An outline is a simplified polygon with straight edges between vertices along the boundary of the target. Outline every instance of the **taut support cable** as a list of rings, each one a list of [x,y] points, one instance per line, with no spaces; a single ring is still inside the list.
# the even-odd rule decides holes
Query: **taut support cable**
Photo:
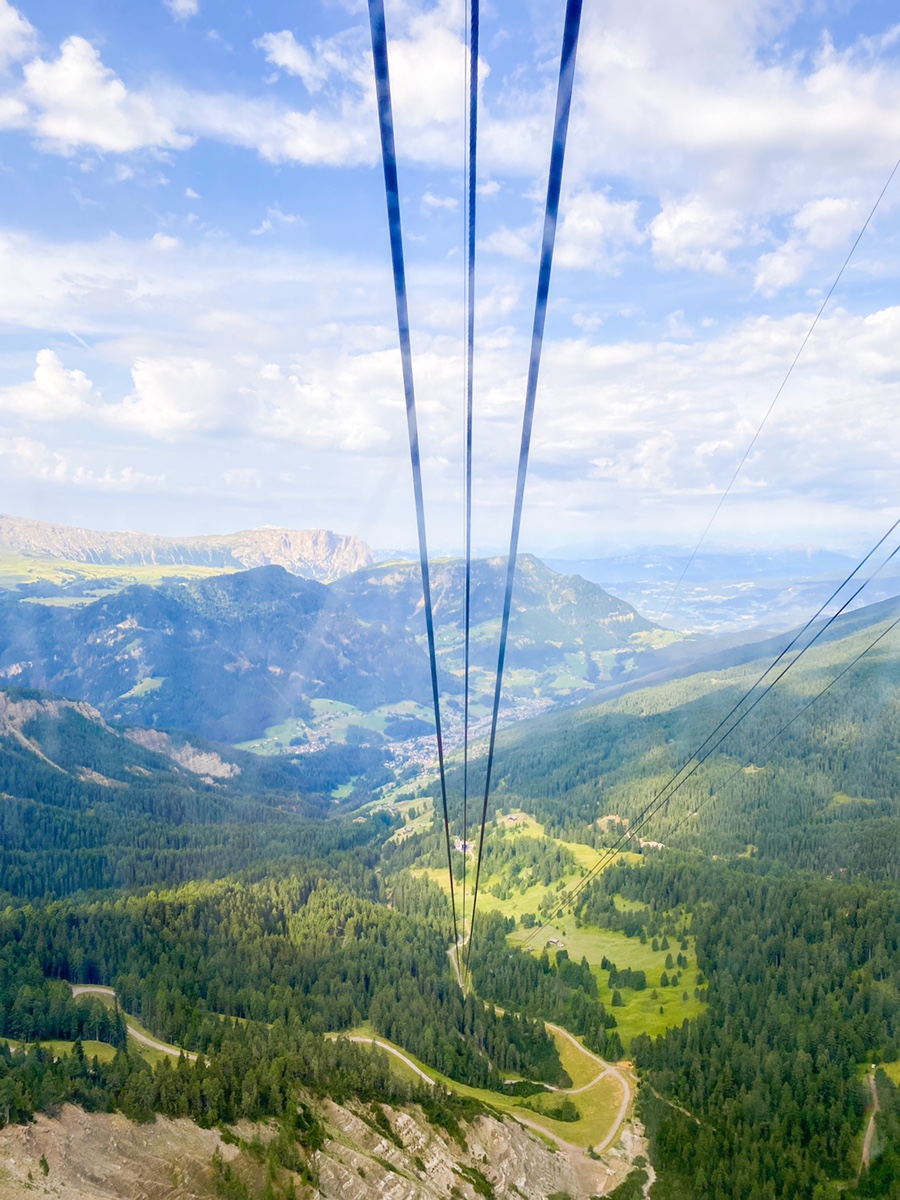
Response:
[[[702,744],[669,779],[643,808],[627,833],[621,836],[613,846],[608,848],[588,874],[569,892],[564,892],[554,910],[554,915],[559,915],[566,904],[571,904],[591,881],[613,860],[619,851],[649,819],[666,806],[675,794],[700,768],[715,751],[813,646],[866,587],[900,551],[899,543],[881,564],[873,571],[823,624],[813,636],[765,687],[753,701],[714,742],[715,735],[735,712],[748,700],[762,680],[766,678],[787,652],[787,647],[775,661],[745,693]],[[837,595],[900,524],[899,519],[834,592],[832,598]],[[527,945],[547,926],[550,917],[530,933],[523,945]],[[813,623],[815,616],[802,628],[789,645],[794,645]],[[823,612],[824,604],[817,615]]]
[[[465,581],[464,604],[464,702],[463,767],[463,834],[462,909],[463,934],[465,938],[466,900],[466,868],[468,848],[469,732],[472,530],[472,466],[473,444],[475,283],[478,83],[479,24],[479,0],[470,0],[468,118],[467,141],[467,198],[466,219],[467,265],[465,306],[466,313],[465,470]]]
[[[471,955],[492,771],[519,538],[549,289],[574,78],[576,55],[583,0],[567,0],[542,242],[514,504],[494,695],[481,820],[470,933],[466,957],[467,970]]]
[[[452,859],[434,625],[427,545],[420,451],[418,434],[401,222],[398,177],[394,136],[386,30],[383,0],[368,0],[375,75],[395,295],[418,536],[418,541],[430,666],[434,714],[453,922],[454,947],[459,941]]]
[[[680,575],[676,581],[657,620],[662,621],[680,587],[697,556],[733,487],[771,415],[774,408],[786,387],[801,356],[840,281],[900,166],[899,158],[891,171],[819,308],[762,419],[742,456]]]

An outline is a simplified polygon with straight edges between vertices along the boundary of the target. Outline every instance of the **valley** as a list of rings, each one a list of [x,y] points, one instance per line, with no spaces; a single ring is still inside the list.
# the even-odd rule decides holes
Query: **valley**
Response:
[[[131,1196],[128,1170],[146,1170],[127,1121],[147,1121],[176,1148],[159,1199],[181,1197],[188,1178],[196,1196],[436,1196],[447,1179],[460,1196],[538,1197],[524,1163],[558,1196],[744,1196],[861,1196],[890,1170],[900,1039],[900,966],[895,898],[900,858],[900,645],[890,634],[900,608],[892,598],[848,612],[830,624],[784,679],[645,822],[643,810],[793,635],[706,639],[670,635],[597,587],[524,558],[510,657],[513,678],[498,739],[475,926],[471,925],[475,827],[451,851],[461,932],[473,946],[464,989],[451,961],[450,890],[413,566],[375,563],[327,584],[269,565],[175,582],[129,584],[67,606],[7,591],[0,660],[7,680],[0,694],[0,1035],[0,1107],[15,1167],[0,1183],[0,1195],[50,1164],[46,1187],[89,1200]],[[435,564],[451,827],[461,830],[459,563]],[[46,1152],[63,1127],[120,1146],[122,1191],[106,1167],[91,1178]],[[488,678],[502,560],[477,564],[476,667]],[[484,706],[476,690],[468,785],[469,805],[479,803],[485,763]],[[867,1117],[872,1062],[879,1066],[879,1113]],[[33,1138],[16,1133],[37,1112]]]

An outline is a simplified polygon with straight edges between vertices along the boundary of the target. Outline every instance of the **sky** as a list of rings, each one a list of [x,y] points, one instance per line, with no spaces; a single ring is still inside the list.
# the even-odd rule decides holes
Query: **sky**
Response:
[[[378,548],[412,548],[415,530],[366,9],[358,0],[226,4],[223,0],[148,0],[140,5],[0,1],[0,511],[93,528],[194,535],[271,525],[355,533]],[[850,0],[586,0],[521,547],[540,553],[606,554],[637,546],[697,543],[900,155],[900,27],[893,4]],[[892,180],[707,537],[711,546],[867,548],[900,513],[900,173]],[[564,0],[483,0],[481,39],[475,399],[475,546],[496,553],[508,540]],[[461,0],[386,0],[429,534],[434,551],[458,553],[462,545],[465,10]]]

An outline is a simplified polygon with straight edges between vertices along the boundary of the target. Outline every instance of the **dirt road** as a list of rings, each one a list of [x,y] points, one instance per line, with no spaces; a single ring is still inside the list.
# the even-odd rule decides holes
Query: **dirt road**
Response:
[[[368,1037],[364,1035],[348,1035],[337,1033],[324,1035],[332,1041],[341,1038],[351,1042],[375,1046],[399,1059],[418,1076],[431,1086],[435,1086],[435,1081],[429,1076],[414,1062],[401,1051],[390,1044],[383,1041],[376,1037]]]
[[[178,1058],[182,1053],[191,1061],[196,1061],[196,1053],[184,1051],[170,1044],[164,1043],[136,1028],[132,1020],[128,1015],[123,1013],[129,1036],[139,1043],[150,1049]],[[86,994],[101,995],[115,999],[116,994],[113,988],[100,985],[72,985],[73,997]]]
[[[608,1075],[617,1080],[623,1088],[623,1097],[614,1123],[609,1133],[602,1143],[596,1146],[595,1150],[599,1152],[609,1146],[616,1138],[627,1114],[632,1098],[632,1090],[630,1081],[624,1073],[612,1064],[607,1062],[586,1048],[568,1031],[562,1027],[547,1022],[545,1027],[565,1038],[583,1054],[598,1064],[602,1069],[594,1080],[578,1089],[559,1090],[567,1095],[576,1095],[595,1085],[601,1079]]]
[[[864,1138],[859,1176],[869,1166],[872,1142],[875,1130],[875,1121],[880,1108],[874,1072],[867,1077],[872,1097],[872,1107]]]

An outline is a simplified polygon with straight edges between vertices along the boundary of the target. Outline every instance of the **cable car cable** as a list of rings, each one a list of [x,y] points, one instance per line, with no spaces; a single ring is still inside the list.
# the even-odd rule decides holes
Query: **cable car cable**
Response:
[[[554,909],[554,916],[560,915],[566,905],[573,903],[583,890],[615,857],[624,843],[628,842],[659,810],[667,805],[674,795],[700,768],[723,742],[757,706],[787,673],[819,639],[860,593],[900,551],[900,543],[891,553],[824,624],[814,636],[766,687],[754,701],[692,767],[682,778],[678,779],[700,752],[694,752],[645,806],[627,833],[621,836],[571,892],[563,894]],[[526,946],[545,928],[551,917],[529,935],[521,945]],[[757,685],[753,684],[735,708],[748,699]],[[710,737],[702,745],[707,746]],[[883,537],[877,545],[883,544]],[[871,557],[872,550],[865,558]]]
[[[846,666],[815,696],[806,704],[767,741],[759,750],[765,751],[780,737],[845,675],[857,665],[875,646],[900,625],[900,615],[886,628]],[[746,769],[742,766],[736,769],[722,784],[717,791],[698,804],[698,809],[684,817],[671,829],[669,836],[680,829],[688,819],[697,815],[700,809],[713,800],[739,775]]]
[[[388,220],[392,266],[414,495],[434,713],[452,913],[454,946],[458,945],[458,930],[450,834],[433,611],[427,545],[420,449],[419,444],[409,322],[396,154],[395,147],[384,6],[384,0],[368,0]]]
[[[817,611],[795,635],[721,720],[673,778],[672,782],[689,763],[702,752],[719,731],[763,682],[809,630],[840,593],[900,525],[899,517],[881,538],[824,602]],[[860,592],[866,586],[865,582],[831,619],[832,622]],[[883,569],[884,563],[877,570]],[[874,573],[867,582],[874,578]]]
[[[462,922],[464,939],[466,914],[466,872],[468,849],[469,732],[472,545],[472,467],[473,447],[475,283],[478,85],[479,23],[479,0],[470,0],[469,26],[467,155],[466,176],[467,189],[466,222],[467,263],[465,297],[466,322],[465,361],[465,573],[464,596],[464,720],[463,743],[463,856],[462,879]]]
[[[559,207],[560,193],[573,88],[576,56],[583,0],[567,0],[545,212],[521,438],[496,673],[472,907],[472,915],[466,957],[466,970],[469,964],[476,914],[488,804],[489,799],[512,597],[534,413]]]

